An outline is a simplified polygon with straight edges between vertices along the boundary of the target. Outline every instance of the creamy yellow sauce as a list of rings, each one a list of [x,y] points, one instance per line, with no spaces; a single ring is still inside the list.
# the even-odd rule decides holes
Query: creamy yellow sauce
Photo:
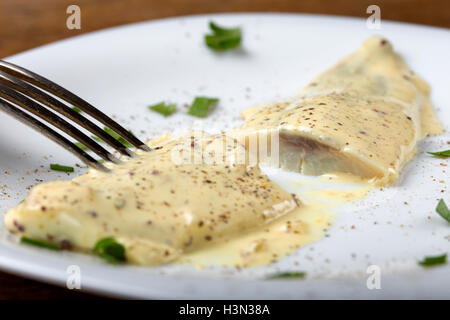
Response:
[[[214,266],[238,267],[242,268],[270,264],[290,254],[294,251],[307,245],[322,239],[326,231],[331,225],[336,217],[335,210],[342,205],[363,198],[374,187],[365,181],[350,176],[329,176],[325,175],[314,179],[301,177],[294,188],[301,190],[297,195],[302,199],[302,205],[289,213],[270,223],[243,234],[229,238],[200,250],[191,252],[181,256],[177,263],[192,264],[199,268]],[[320,188],[326,185],[329,189]]]
[[[224,140],[224,135],[201,134],[192,139],[190,135],[156,144],[151,152],[141,152],[137,158],[129,159],[120,165],[108,164],[112,172],[92,170],[70,181],[56,181],[36,186],[25,201],[9,211],[5,217],[6,228],[14,233],[19,233],[31,238],[67,244],[77,250],[90,251],[99,239],[112,236],[126,247],[127,260],[136,264],[148,265],[165,263],[175,260],[183,253],[199,249],[221,239],[241,234],[277,219],[300,205],[298,199],[273,182],[256,166],[236,163],[232,152],[245,152],[243,146]],[[211,157],[224,147],[229,151],[227,160]]]
[[[280,135],[280,168],[314,175],[333,172],[341,172],[350,173],[364,177],[379,185],[389,184],[396,180],[403,165],[414,156],[417,142],[426,135],[442,133],[443,129],[436,117],[429,101],[429,86],[409,69],[401,58],[393,52],[392,47],[385,39],[374,37],[365,42],[356,52],[343,59],[334,67],[319,76],[292,98],[280,103],[255,107],[243,112],[245,123],[236,135],[254,135],[265,130],[277,130]]]
[[[417,141],[425,135],[440,133],[442,129],[428,100],[429,86],[410,71],[385,40],[372,37],[357,51],[317,78],[294,97],[278,104],[256,107],[244,112],[245,125],[221,135],[197,133],[175,138],[167,136],[151,143],[152,152],[143,152],[119,165],[108,163],[111,172],[102,172],[91,169],[85,174],[70,181],[58,181],[42,184],[34,188],[27,199],[5,215],[5,226],[11,233],[62,244],[79,251],[90,252],[98,240],[111,236],[125,246],[127,261],[138,265],[151,265],[169,263],[193,264],[200,267],[218,265],[246,267],[271,263],[310,243],[321,239],[334,219],[334,208],[364,196],[375,184],[388,184],[395,180],[404,164],[413,156]],[[265,130],[276,130],[280,135],[280,168],[321,176],[317,180],[303,179],[298,182],[299,194],[290,194],[268,178],[250,159],[248,138]],[[351,191],[337,188],[342,183],[357,184]]]

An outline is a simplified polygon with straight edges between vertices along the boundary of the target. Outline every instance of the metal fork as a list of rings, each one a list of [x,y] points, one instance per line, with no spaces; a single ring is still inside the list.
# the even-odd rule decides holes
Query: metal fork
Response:
[[[116,133],[137,148],[149,152],[151,149],[112,119],[84,100],[53,82],[33,72],[0,59],[0,109],[13,117],[43,134],[71,152],[90,167],[104,171],[110,171],[105,166],[68,139],[34,117],[20,109],[22,108],[67,134],[91,150],[106,161],[120,163],[120,160],[84,133],[55,113],[50,111],[49,108],[66,117],[95,135],[123,155],[134,158],[135,153],[126,147],[122,143],[91,121],[71,108],[75,107],[92,117]],[[63,102],[69,103],[69,106]]]

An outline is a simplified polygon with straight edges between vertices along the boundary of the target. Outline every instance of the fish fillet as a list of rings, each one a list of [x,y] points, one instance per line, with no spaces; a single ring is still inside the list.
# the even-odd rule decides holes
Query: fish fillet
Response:
[[[345,58],[332,68],[320,75],[293,97],[279,103],[254,107],[243,112],[245,124],[232,134],[240,139],[251,137],[267,131],[276,131],[279,135],[279,167],[289,170],[311,175],[342,172],[360,176],[378,185],[389,184],[396,180],[404,164],[414,156],[416,144],[424,136],[442,133],[443,129],[436,117],[429,100],[429,85],[409,69],[401,57],[396,54],[387,40],[374,36],[368,40],[354,53]]]

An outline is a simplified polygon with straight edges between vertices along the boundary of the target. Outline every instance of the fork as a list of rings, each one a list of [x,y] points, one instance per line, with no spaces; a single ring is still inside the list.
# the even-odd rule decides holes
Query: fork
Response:
[[[53,82],[29,70],[0,59],[0,109],[20,121],[41,133],[71,152],[88,166],[103,171],[110,171],[102,164],[67,138],[29,114],[30,113],[50,124],[75,139],[106,161],[118,164],[122,162],[119,159],[61,116],[49,110],[49,108],[67,118],[92,133],[121,154],[132,158],[136,154],[103,129],[73,109],[74,106],[101,123],[140,150],[151,151],[151,149],[123,127],[106,115],[81,98]]]

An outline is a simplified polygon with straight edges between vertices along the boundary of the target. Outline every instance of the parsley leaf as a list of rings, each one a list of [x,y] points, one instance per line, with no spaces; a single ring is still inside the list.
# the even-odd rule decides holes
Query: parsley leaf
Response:
[[[103,143],[104,141],[100,138],[96,136],[91,136],[92,139],[98,142],[99,142]]]
[[[450,149],[448,150],[436,152],[428,152],[429,154],[440,157],[450,157]]]
[[[268,276],[267,279],[288,279],[292,278],[301,279],[305,278],[306,274],[305,272],[281,272],[283,273],[278,273]]]
[[[116,140],[123,144],[124,146],[130,148],[134,146],[118,134],[112,130],[106,127],[104,127],[104,131],[114,138]],[[90,149],[78,141],[77,143],[75,143],[76,146],[83,150],[85,150]],[[105,142],[100,138],[96,136],[91,136],[92,139],[98,142],[103,143]],[[127,131],[131,134],[133,133],[129,130]]]
[[[205,35],[205,42],[208,47],[214,50],[225,50],[232,49],[239,46],[241,43],[241,28],[238,27],[234,28],[224,28],[217,25],[213,22],[209,22],[209,26],[212,32],[212,34]]]
[[[164,116],[166,117],[172,114],[176,111],[176,104],[170,104],[166,105],[164,102],[160,102],[160,103],[153,105],[152,105],[148,107],[149,109],[159,113]]]
[[[78,113],[81,113],[82,111],[80,109],[76,107],[72,107],[72,110]]]
[[[419,264],[425,267],[433,266],[437,265],[446,264],[447,260],[447,254],[444,254],[439,256],[425,257],[421,262],[420,260]]]
[[[69,166],[64,166],[57,164],[50,164],[50,169],[55,171],[68,172],[74,172],[74,168]]]
[[[218,102],[220,100],[216,98],[200,97],[196,97],[188,110],[188,114],[198,117],[202,118],[206,117],[215,106]]]
[[[33,245],[50,249],[55,250],[61,250],[61,246],[57,244],[54,243],[41,240],[32,239],[24,236],[22,236],[20,241],[23,243]]]
[[[122,262],[126,260],[125,255],[125,249],[123,245],[119,243],[112,237],[107,237],[99,240],[96,244],[93,250],[93,252],[110,263],[116,264],[117,263]]]
[[[450,223],[450,211],[445,203],[443,199],[441,199],[438,204],[436,208],[436,212],[448,222]]]
[[[106,127],[104,127],[104,131],[107,133],[115,139],[121,143],[126,147],[129,148],[133,147],[133,145],[123,138],[118,134],[112,130]],[[132,132],[130,131],[128,132],[132,134]]]
[[[88,147],[79,142],[76,142],[75,145],[82,150],[87,150],[88,148]]]

